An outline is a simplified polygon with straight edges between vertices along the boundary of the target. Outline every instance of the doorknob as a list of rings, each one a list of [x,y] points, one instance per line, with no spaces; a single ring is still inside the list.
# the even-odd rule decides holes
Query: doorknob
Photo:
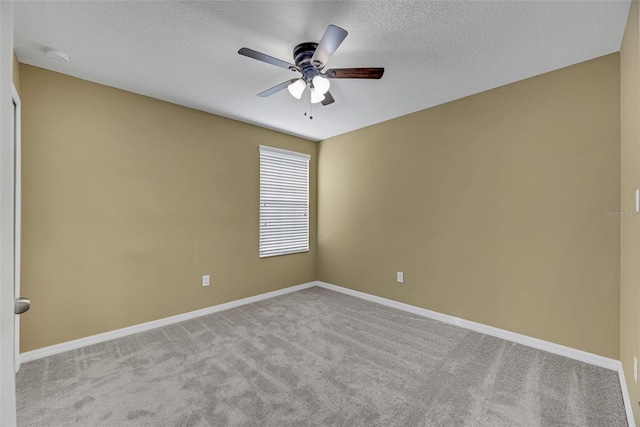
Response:
[[[19,315],[24,313],[30,309],[30,304],[31,304],[29,299],[24,297],[19,297],[21,298],[16,298],[15,301],[14,310],[16,315]]]

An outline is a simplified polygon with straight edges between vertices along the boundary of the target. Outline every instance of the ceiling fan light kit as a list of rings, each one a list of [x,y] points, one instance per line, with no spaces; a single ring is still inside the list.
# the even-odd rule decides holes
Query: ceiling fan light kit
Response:
[[[317,75],[312,78],[312,83],[314,88],[320,93],[324,95],[329,89],[330,87],[330,81],[326,78],[320,75]]]
[[[296,98],[297,99],[301,99],[303,93],[306,88],[306,82],[302,79],[297,79],[292,83],[288,85],[288,89],[292,96]]]
[[[321,102],[325,99],[325,95],[319,92],[315,87],[311,87],[310,90],[310,102],[313,104]]]
[[[329,90],[331,85],[329,79],[380,79],[384,72],[384,68],[350,68],[323,70],[327,62],[349,33],[343,29],[334,25],[329,25],[319,43],[307,42],[296,45],[293,51],[295,65],[248,48],[242,48],[237,52],[241,55],[303,74],[300,78],[288,80],[258,94],[259,97],[267,97],[286,88],[294,98],[301,99],[308,85],[309,88],[310,100],[311,104],[318,103],[329,105],[335,101]]]

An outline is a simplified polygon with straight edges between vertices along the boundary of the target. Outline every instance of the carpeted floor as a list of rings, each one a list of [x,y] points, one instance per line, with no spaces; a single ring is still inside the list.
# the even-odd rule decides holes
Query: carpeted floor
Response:
[[[627,426],[617,373],[407,313],[320,288],[313,288],[24,364],[17,377],[18,426],[366,426]]]

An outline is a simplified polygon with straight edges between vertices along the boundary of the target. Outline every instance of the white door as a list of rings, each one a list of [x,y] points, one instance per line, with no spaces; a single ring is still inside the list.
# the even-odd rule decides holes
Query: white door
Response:
[[[21,236],[21,130],[21,108],[19,95],[14,85],[13,87],[12,96],[13,127],[14,159],[14,262],[14,299],[21,297],[20,286],[20,256],[21,252],[20,248]],[[14,359],[14,366],[16,374],[19,371],[21,362],[20,355],[20,316],[15,316]]]
[[[14,296],[15,242],[14,238],[15,188],[14,184],[15,168],[15,159],[13,133],[12,76],[13,54],[13,2],[0,0],[0,426],[14,426],[16,422],[15,369],[15,339],[14,310],[15,300]]]

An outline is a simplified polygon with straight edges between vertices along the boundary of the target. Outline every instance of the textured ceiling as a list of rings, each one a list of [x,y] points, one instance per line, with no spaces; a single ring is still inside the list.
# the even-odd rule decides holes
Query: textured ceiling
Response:
[[[416,1],[239,1],[187,2],[122,1],[38,2],[27,1],[15,3],[15,49],[21,62],[310,139],[320,140],[556,69],[618,51],[629,8],[629,1]],[[328,63],[327,68],[356,67],[386,67],[382,80],[332,80],[331,92],[337,102],[328,106],[313,105],[313,120],[304,117],[305,102],[293,98],[286,89],[268,98],[258,98],[256,94],[299,74],[238,55],[238,48],[248,47],[292,63],[292,47],[303,41],[319,41],[329,23],[340,26],[350,33]],[[47,46],[66,52],[72,60],[67,63],[48,60],[43,51]]]

